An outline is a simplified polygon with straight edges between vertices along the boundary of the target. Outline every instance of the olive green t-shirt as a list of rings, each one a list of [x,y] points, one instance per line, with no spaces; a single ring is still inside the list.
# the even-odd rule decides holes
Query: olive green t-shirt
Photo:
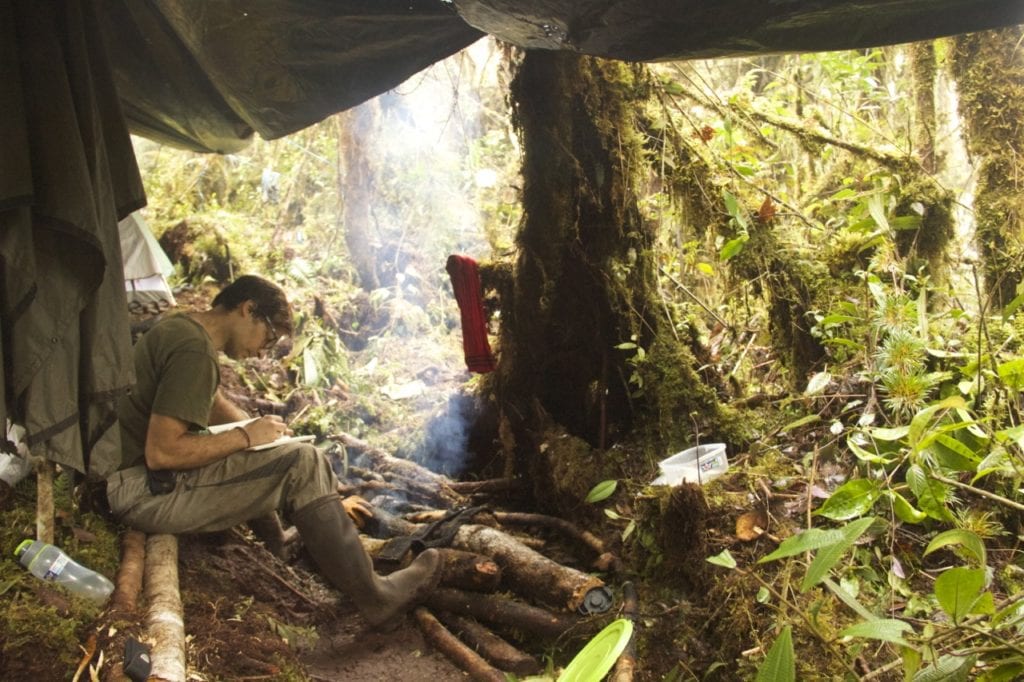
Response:
[[[131,392],[118,401],[118,411],[122,440],[122,460],[118,470],[143,464],[145,443],[150,415],[154,413],[179,419],[188,423],[193,430],[206,428],[214,397],[220,381],[217,353],[209,336],[199,324],[186,315],[176,315],[160,321],[142,336],[134,348],[136,384]]]

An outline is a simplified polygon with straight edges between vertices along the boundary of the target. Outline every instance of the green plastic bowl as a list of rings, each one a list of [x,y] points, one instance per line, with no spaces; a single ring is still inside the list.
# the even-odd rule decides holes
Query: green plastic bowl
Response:
[[[626,619],[617,619],[603,629],[580,651],[559,676],[557,682],[600,682],[612,668],[629,642],[633,632],[633,623]]]

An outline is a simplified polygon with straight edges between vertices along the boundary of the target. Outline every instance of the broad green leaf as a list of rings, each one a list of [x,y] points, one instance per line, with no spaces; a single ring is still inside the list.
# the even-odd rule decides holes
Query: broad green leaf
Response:
[[[727,242],[720,251],[719,257],[721,261],[726,261],[741,252],[748,239],[748,235],[743,235]]]
[[[985,585],[985,570],[957,567],[948,570],[939,575],[935,582],[934,589],[935,596],[941,607],[957,625],[961,623],[966,616],[971,613],[980,598]]]
[[[914,676],[912,682],[968,682],[973,667],[977,657],[973,655],[964,657],[951,654],[944,654],[933,664],[917,672]]]
[[[740,207],[736,197],[726,190],[723,190],[723,198],[725,202],[727,211],[732,218],[736,220],[737,224],[745,230],[748,226],[748,221],[744,211]]]
[[[985,677],[981,678],[985,682],[1014,682],[1018,680],[1024,679],[1024,662],[1017,660],[1010,661],[998,664],[993,668],[985,673]]]
[[[900,493],[890,489],[885,492],[892,501],[894,513],[902,522],[917,524],[922,522],[928,517],[925,513],[917,509]]]
[[[795,682],[796,678],[795,667],[795,659],[792,641],[791,626],[787,625],[772,646],[764,662],[759,666],[755,682]]]
[[[599,502],[609,497],[615,492],[618,482],[613,479],[600,482],[592,488],[586,497],[584,502],[593,503]]]
[[[881,495],[882,491],[880,485],[875,481],[868,479],[854,479],[849,481],[836,490],[814,514],[834,520],[844,520],[861,516],[869,511]]]
[[[1024,305],[1024,292],[1014,298],[1010,303],[1005,306],[1002,312],[1002,316],[1004,321],[1006,320],[1015,313],[1017,309]]]
[[[866,517],[853,522],[840,529],[843,537],[840,541],[820,549],[816,554],[804,577],[800,590],[804,592],[816,585],[827,576],[832,567],[840,560],[847,551],[875,520],[873,517]]]
[[[840,632],[840,636],[847,637],[856,637],[881,640],[905,646],[910,646],[902,636],[908,632],[913,632],[912,626],[904,621],[893,619],[876,619],[855,624]]]
[[[784,433],[800,426],[820,421],[821,417],[815,413],[810,415],[807,415],[788,424],[781,429],[779,433]]]
[[[937,434],[931,450],[936,454],[936,459],[942,466],[959,471],[975,471],[981,459],[971,448],[954,437],[947,434]]]
[[[907,469],[906,481],[917,499],[918,507],[931,518],[942,521],[953,522],[954,518],[946,503],[950,493],[948,486],[928,477],[923,468],[917,463]]]
[[[843,535],[842,530],[810,528],[783,541],[776,550],[760,559],[757,563],[764,563],[818,549],[842,541]]]
[[[885,230],[889,230],[889,223],[887,219],[883,205],[883,196],[880,194],[873,194],[868,201],[868,207],[869,213],[877,225]]]
[[[860,321],[860,318],[851,315],[837,314],[831,314],[822,318],[820,322],[821,326],[831,326],[851,322],[856,322]]]
[[[999,364],[997,368],[999,376],[1008,386],[1015,390],[1021,390],[1024,386],[1024,358],[1016,358],[1007,362]]]
[[[724,550],[717,555],[707,558],[706,561],[712,564],[732,569],[737,567],[737,563],[728,550]]]
[[[893,442],[898,441],[906,437],[909,432],[909,426],[904,425],[897,427],[877,427],[869,429],[868,433],[872,438],[888,442]]]
[[[923,554],[925,556],[939,549],[952,545],[961,545],[977,559],[983,567],[987,562],[986,550],[983,540],[974,532],[964,529],[950,529],[939,534],[929,542]]]
[[[710,276],[714,274],[714,269],[712,265],[706,262],[701,261],[696,264],[696,268],[702,273]]]
[[[863,461],[879,464],[888,464],[892,462],[892,459],[884,457],[880,455],[867,450],[859,446],[852,438],[847,438],[847,445],[851,452],[859,459]]]
[[[832,380],[832,375],[827,372],[820,372],[812,376],[808,383],[805,391],[805,395],[816,395],[822,392]]]
[[[911,446],[916,449],[933,417],[938,411],[960,408],[965,408],[966,404],[961,396],[950,396],[939,402],[929,406],[919,411],[913,418],[911,422],[908,434],[908,439]]]
[[[1010,441],[1015,443],[1020,447],[1024,448],[1024,424],[1001,430],[996,432],[995,435],[997,441],[1002,442]]]

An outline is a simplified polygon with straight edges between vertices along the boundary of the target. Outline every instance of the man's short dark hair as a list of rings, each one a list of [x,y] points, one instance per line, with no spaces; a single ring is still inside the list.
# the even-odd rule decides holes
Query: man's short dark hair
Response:
[[[243,275],[221,290],[212,303],[213,308],[220,307],[229,311],[235,309],[246,301],[252,301],[255,305],[255,313],[270,320],[278,333],[291,335],[293,331],[292,310],[284,292],[279,286],[261,277],[253,275]]]

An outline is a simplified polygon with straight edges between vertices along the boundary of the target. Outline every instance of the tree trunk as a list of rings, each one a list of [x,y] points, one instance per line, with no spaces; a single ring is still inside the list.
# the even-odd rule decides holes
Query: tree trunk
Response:
[[[650,142],[640,111],[650,94],[646,68],[562,52],[527,51],[511,86],[514,112],[524,146],[524,221],[517,236],[519,251],[510,300],[502,300],[501,354],[496,381],[502,418],[511,421],[519,464],[537,486],[547,472],[538,472],[539,426],[549,419],[599,453],[639,423],[662,420],[670,429],[650,428],[654,448],[691,439],[693,422],[678,415],[696,412],[700,421],[719,420],[717,400],[693,369],[697,364],[691,351],[674,337],[673,321],[666,319],[656,286],[655,225],[643,219],[638,203],[638,186],[650,175],[644,145]],[[535,489],[538,499],[558,502],[558,492]],[[672,376],[665,386],[658,382]]]
[[[379,105],[374,99],[356,107],[339,117],[338,144],[338,154],[343,160],[344,173],[339,191],[343,199],[343,205],[345,238],[351,260],[357,271],[361,287],[366,291],[372,291],[380,286],[376,268],[376,253],[374,247],[372,204],[375,176],[369,161],[374,136],[379,126]]]
[[[955,38],[951,58],[952,67],[960,92],[960,114],[966,124],[968,150],[978,165],[978,186],[975,200],[976,238],[981,257],[986,291],[995,309],[999,310],[1015,298],[1024,273],[1024,197],[1020,186],[1024,178],[1024,158],[1021,153],[1021,142],[1024,131],[1024,60],[1021,56],[1021,27],[963,35]]]

